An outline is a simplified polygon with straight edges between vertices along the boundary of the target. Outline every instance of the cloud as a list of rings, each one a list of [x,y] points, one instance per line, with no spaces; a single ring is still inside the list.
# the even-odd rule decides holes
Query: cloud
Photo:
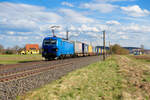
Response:
[[[88,26],[84,24],[82,25],[80,25],[82,26],[78,28],[78,31],[87,32],[99,32],[99,29],[96,27]]]
[[[130,16],[135,17],[141,17],[150,15],[150,11],[149,11],[145,9],[141,9],[138,5],[133,5],[135,6],[121,7],[120,7],[124,12],[125,13]]]
[[[8,34],[12,35],[16,34],[12,31],[9,31]]]
[[[0,31],[1,37],[0,42],[4,43],[8,48],[8,46],[12,46],[16,43],[17,45],[19,40],[20,45],[27,43],[41,43],[43,37],[44,38],[46,36],[50,36],[51,35],[51,31],[49,27],[52,25],[58,25],[62,28],[57,30],[56,31],[57,36],[59,36],[64,37],[66,32],[66,25],[67,27],[66,21],[68,21],[71,23],[75,24],[79,24],[86,23],[86,24],[95,22],[94,21],[94,19],[87,17],[83,14],[79,12],[69,9],[62,9],[58,12],[54,12],[50,11],[50,9],[40,6],[36,6],[25,4],[15,3],[5,2],[1,2],[0,5],[1,9],[0,10]],[[77,37],[79,34],[76,33],[76,27],[74,27],[75,28],[73,33],[71,33],[72,35]],[[93,28],[92,30],[97,30]],[[73,27],[72,26],[72,31],[73,29]],[[3,42],[6,41],[7,43]],[[8,43],[9,41],[9,45]]]
[[[7,47],[11,47],[17,44],[18,45],[20,45],[20,46],[27,43],[41,43],[43,38],[49,34],[50,34],[50,32],[49,25],[54,24],[58,24],[62,22],[62,16],[61,16],[55,12],[53,12],[46,8],[41,6],[36,6],[27,4],[15,3],[5,2],[1,2],[0,5],[0,37],[3,37],[0,39],[0,43],[6,46]],[[37,38],[39,37],[40,39]],[[18,43],[19,41],[19,44]]]
[[[107,28],[106,33],[106,43],[108,43],[108,41],[111,41],[111,44],[115,44],[115,43],[119,44],[123,46],[141,46],[139,45],[143,44],[147,47],[149,48],[149,44],[147,43],[150,43],[145,41],[149,41],[150,31],[149,26],[150,28],[150,25],[143,24],[143,25],[136,23],[129,23],[125,24],[121,23],[121,24],[118,28],[118,24],[116,27],[116,25],[112,25],[108,27],[110,28]],[[144,37],[144,41],[143,39]]]
[[[24,32],[39,31],[39,26],[40,26],[44,23],[58,23],[61,19],[62,21],[62,17],[57,14],[53,12],[47,11],[47,9],[45,7],[29,5],[27,4],[20,4],[5,2],[1,2],[0,5],[0,29],[2,30],[11,31]]]
[[[141,25],[133,23],[130,24],[125,26],[122,26],[120,27],[122,31],[129,33],[140,33],[144,34],[145,33],[149,33],[150,31],[149,26],[150,28],[150,26],[145,25]]]
[[[7,46],[12,46],[18,44],[18,40],[19,41],[19,45],[22,45],[28,43],[37,43],[41,44],[42,40],[45,36],[50,36],[52,35],[51,31],[49,27],[53,25],[58,25],[62,28],[56,30],[56,35],[61,37],[65,37],[66,33],[66,26],[68,29],[71,40],[76,40],[90,44],[97,45],[101,45],[102,43],[102,38],[101,40],[103,30],[106,30],[106,42],[107,44],[109,40],[113,43],[121,43],[124,47],[124,44],[128,44],[128,45],[133,46],[141,44],[141,40],[142,42],[148,45],[149,42],[145,42],[145,40],[148,41],[150,36],[149,34],[150,32],[149,26],[144,23],[142,25],[137,23],[127,23],[122,21],[121,25],[117,20],[112,20],[107,16],[103,15],[104,20],[100,20],[96,18],[100,18],[101,14],[97,11],[104,13],[110,13],[120,7],[112,4],[110,3],[118,1],[111,0],[111,2],[110,2],[106,0],[108,2],[94,2],[86,3],[82,4],[82,8],[89,9],[91,9],[91,11],[81,12],[85,10],[83,9],[81,10],[75,9],[56,8],[59,10],[54,12],[55,9],[51,9],[41,6],[37,6],[25,4],[16,3],[2,2],[0,4],[1,9],[0,10],[0,42]],[[148,15],[147,10],[143,9],[138,10],[132,9],[134,8],[139,8],[137,7],[133,7],[133,8],[129,10],[123,10],[127,7],[123,8],[122,7],[122,11],[126,12],[128,14],[137,13],[137,11],[140,16],[143,14]],[[94,16],[95,12],[96,10],[96,16],[95,14]],[[136,18],[132,17],[130,17],[134,19]],[[133,6],[129,6],[129,8],[131,7]],[[116,15],[116,19],[118,19]],[[131,42],[129,43],[129,41],[133,41]]]
[[[63,8],[59,10],[62,14],[63,12],[63,15],[65,19],[64,20],[69,23],[90,23],[94,22],[94,19],[84,16],[83,14],[75,11],[71,9],[67,9]]]
[[[121,35],[120,38],[123,39],[129,39],[128,36],[124,35]]]
[[[74,5],[70,3],[66,2],[62,2],[61,4],[65,6],[74,7]]]
[[[107,21],[106,24],[111,25],[119,25],[121,24],[117,21],[113,20],[109,21]]]
[[[119,7],[117,5],[113,5],[108,3],[83,3],[85,4],[81,4],[81,8],[87,8],[93,10],[98,11],[102,13],[107,13],[111,12],[117,8]]]

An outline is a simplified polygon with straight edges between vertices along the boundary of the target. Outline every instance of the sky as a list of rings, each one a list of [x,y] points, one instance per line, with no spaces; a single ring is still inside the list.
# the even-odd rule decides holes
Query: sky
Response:
[[[0,42],[5,48],[12,47],[18,45],[22,47],[26,44],[33,43],[37,43],[41,46],[43,38],[48,36],[52,36],[51,28],[50,27],[54,25],[59,26],[55,32],[56,36],[60,37],[65,38],[66,34],[66,30],[69,30],[69,39],[75,41],[80,41],[95,46],[103,44],[103,36],[102,31],[106,30],[106,45],[113,44],[118,44],[122,46],[126,46],[139,47],[143,44],[146,49],[150,49],[150,9],[149,4],[150,6],[150,0],[0,0]]]

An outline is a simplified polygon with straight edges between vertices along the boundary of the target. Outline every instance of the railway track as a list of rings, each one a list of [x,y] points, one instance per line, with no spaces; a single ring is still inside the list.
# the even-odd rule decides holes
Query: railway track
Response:
[[[68,65],[72,65],[74,63],[62,63],[64,64],[59,64],[51,66],[46,67],[42,67],[29,70],[23,71],[24,72],[12,73],[7,73],[3,74],[1,78],[0,77],[0,82],[5,82],[20,78],[28,77],[29,76],[38,74],[49,70],[52,69],[59,67],[68,66]]]
[[[35,64],[26,66],[22,67],[24,66],[18,67],[20,66],[14,67],[12,67],[4,69],[0,71],[0,77],[7,76],[7,75],[16,73],[23,72],[30,70],[39,69],[37,68],[51,66],[51,64],[47,63],[41,63],[39,64]]]
[[[65,63],[69,61],[70,62],[74,62],[79,61],[77,60],[81,58],[72,58],[70,59],[59,60],[47,61],[43,61],[30,63],[26,64],[28,63],[22,64],[8,65],[0,67],[0,78],[4,76],[6,76],[12,74],[19,73],[20,72],[24,72],[30,70],[39,69],[37,68],[51,66],[62,63]]]
[[[0,77],[2,77],[6,75],[16,73],[25,71],[35,69],[39,69],[37,68],[44,67],[51,66],[62,63],[65,63],[67,61],[58,60],[56,61],[43,61],[31,63],[25,64],[26,65],[20,64],[15,65],[17,66],[12,65],[2,66],[4,67],[0,68]]]
[[[45,61],[44,60],[42,61],[43,60],[36,62],[31,62],[18,64],[6,65],[1,65],[0,68],[0,73],[4,73],[8,70],[12,69],[16,69],[17,70],[23,68],[21,69],[25,69],[35,66],[41,66],[42,64],[42,66],[50,64],[48,65],[51,65],[64,62],[68,60],[69,59],[64,59],[66,60],[59,60]],[[70,58],[69,60],[74,61],[72,60],[76,60],[79,58]]]
[[[1,66],[0,73],[0,100],[15,100],[16,98],[16,96],[23,94],[33,89],[38,88],[41,86],[42,86],[67,74],[67,73],[87,65],[101,60],[103,58],[100,56],[93,56],[91,57],[87,57],[73,58],[61,60],[49,61],[45,61],[35,62],[31,63],[14,65],[12,66],[10,65],[5,68],[2,68],[5,66]]]
[[[16,66],[13,65],[12,67],[11,65],[4,67],[0,67],[0,82],[6,82],[17,79],[27,77],[41,73],[48,70],[53,69],[57,67],[65,66],[66,65],[70,65],[74,63],[79,63],[78,59],[81,59],[79,58],[73,58],[69,59],[62,60],[46,61],[43,61],[25,64],[23,67],[21,63],[20,65],[21,65],[19,68],[19,64]],[[68,63],[68,60],[69,60],[70,63]],[[25,66],[26,65],[28,66]]]

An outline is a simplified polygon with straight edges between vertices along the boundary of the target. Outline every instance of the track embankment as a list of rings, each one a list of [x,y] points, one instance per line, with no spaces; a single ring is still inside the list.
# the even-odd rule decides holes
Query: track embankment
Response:
[[[88,65],[95,62],[99,61],[103,58],[100,56],[91,56],[93,57],[88,57],[72,58],[63,60],[51,61],[46,61],[36,62],[22,65],[21,63],[20,68],[18,63],[15,67],[15,65],[10,65],[4,68],[4,66],[1,66],[0,75],[0,100],[13,100],[17,97],[15,96],[21,95],[25,93],[30,90],[37,88],[52,81],[53,80],[55,80],[68,73],[69,72],[74,70]]]
[[[150,100],[150,62],[144,61],[143,60],[135,59],[135,57],[131,56],[118,55],[114,55],[107,58],[106,61],[100,62],[95,63],[88,66],[72,72],[58,80],[57,80],[38,89],[29,92],[24,95],[17,98],[17,100]]]

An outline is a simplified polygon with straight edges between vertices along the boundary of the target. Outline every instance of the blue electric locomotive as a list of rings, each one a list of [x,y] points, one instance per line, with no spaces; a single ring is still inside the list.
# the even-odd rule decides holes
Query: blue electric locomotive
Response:
[[[67,40],[57,37],[53,36],[55,37],[48,37],[44,38],[42,46],[42,55],[44,58],[49,60],[52,59],[66,56],[67,55],[74,55],[74,44],[71,42]]]

